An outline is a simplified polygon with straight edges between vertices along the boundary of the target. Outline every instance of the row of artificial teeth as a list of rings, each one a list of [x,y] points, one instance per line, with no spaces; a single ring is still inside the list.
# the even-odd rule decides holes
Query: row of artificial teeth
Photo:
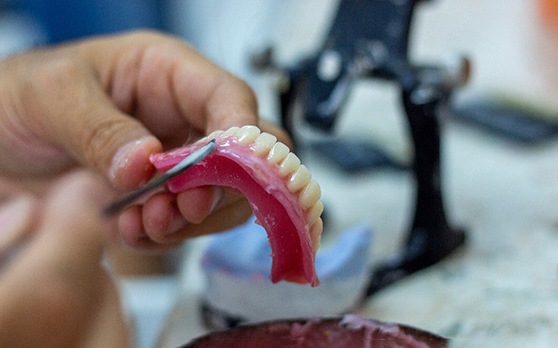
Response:
[[[320,200],[321,192],[319,185],[312,177],[307,167],[302,164],[300,160],[285,144],[278,142],[276,137],[266,132],[261,132],[259,128],[255,126],[244,126],[242,127],[232,127],[225,131],[217,131],[209,135],[208,138],[212,138],[219,137],[223,138],[234,136],[239,143],[248,145],[251,149],[258,157],[266,159],[268,163],[278,166],[278,173],[281,178],[286,181],[286,185],[290,192],[297,195],[299,204],[304,211],[306,222],[310,227],[311,237],[316,248],[322,229],[322,221],[320,217],[323,210],[323,205]]]

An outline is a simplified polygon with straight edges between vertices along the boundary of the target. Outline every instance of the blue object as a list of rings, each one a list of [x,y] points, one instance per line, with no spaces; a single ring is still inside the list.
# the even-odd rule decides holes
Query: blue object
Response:
[[[336,315],[350,310],[362,296],[368,279],[368,259],[372,236],[371,228],[363,225],[355,227],[343,232],[331,245],[318,251],[315,262],[317,274],[320,280],[320,285],[316,287],[285,282],[274,284],[270,282],[271,258],[271,250],[268,243],[266,231],[252,219],[246,223],[225,233],[212,237],[202,259],[202,267],[207,283],[204,299],[210,307],[250,321],[267,320],[290,317]]]
[[[19,4],[21,8],[29,13],[43,29],[48,39],[48,43],[54,43],[71,40],[93,35],[106,34],[127,30],[141,28],[164,29],[163,10],[166,2],[153,0],[128,0],[124,1],[104,0],[20,0]]]

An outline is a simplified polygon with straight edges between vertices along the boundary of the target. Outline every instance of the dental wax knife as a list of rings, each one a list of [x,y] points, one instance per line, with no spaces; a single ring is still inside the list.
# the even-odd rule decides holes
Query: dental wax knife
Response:
[[[165,184],[166,181],[182,173],[203,159],[212,152],[216,145],[214,138],[210,142],[197,150],[193,152],[172,168],[163,174],[149,181],[146,185],[136,190],[129,193],[129,194],[105,207],[103,210],[103,215],[107,216],[111,216],[119,212],[138,199],[142,196]]]

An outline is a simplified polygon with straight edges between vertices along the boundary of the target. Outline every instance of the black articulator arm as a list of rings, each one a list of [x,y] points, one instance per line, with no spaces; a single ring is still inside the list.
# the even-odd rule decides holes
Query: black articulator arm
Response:
[[[426,66],[414,66],[408,60],[409,32],[417,0],[340,0],[338,9],[322,47],[317,53],[287,70],[288,87],[281,91],[281,122],[297,143],[299,127],[308,127],[328,133],[332,131],[353,83],[358,79],[371,78],[394,81],[401,88],[401,101],[405,110],[414,147],[415,155],[412,169],[416,183],[415,215],[403,250],[393,259],[374,269],[366,296],[370,295],[401,278],[438,262],[464,243],[465,235],[463,231],[451,228],[446,219],[441,189],[440,160],[440,123],[439,116],[444,110],[454,87],[464,83],[468,75],[468,65],[465,59],[458,60],[456,65]]]
[[[372,276],[367,295],[370,295],[395,281],[438,262],[450,254],[465,242],[465,234],[463,230],[452,228],[448,223],[444,209],[440,163],[440,126],[439,115],[446,106],[449,90],[438,79],[428,83],[423,77],[406,84],[402,84],[402,101],[406,114],[415,151],[413,167],[413,172],[416,183],[416,196],[414,216],[403,252],[376,268]]]

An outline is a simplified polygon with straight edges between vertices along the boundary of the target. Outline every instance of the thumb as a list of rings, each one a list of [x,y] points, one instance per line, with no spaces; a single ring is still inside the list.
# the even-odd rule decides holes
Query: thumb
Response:
[[[27,109],[34,122],[36,133],[44,135],[49,141],[62,147],[76,160],[86,166],[104,175],[115,186],[124,189],[135,188],[150,178],[154,170],[148,158],[151,153],[161,151],[163,145],[138,120],[124,113],[116,107],[104,90],[99,78],[89,67],[71,60],[49,62],[48,68],[39,69],[35,75],[30,93],[26,93]]]

